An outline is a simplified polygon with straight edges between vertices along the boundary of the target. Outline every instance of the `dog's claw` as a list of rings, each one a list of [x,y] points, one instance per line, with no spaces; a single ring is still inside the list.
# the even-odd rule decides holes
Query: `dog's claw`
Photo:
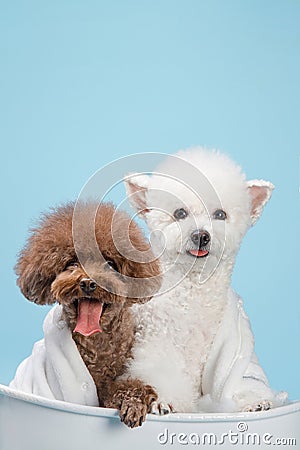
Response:
[[[122,413],[120,413],[120,418],[121,422],[125,422],[126,417],[127,415],[128,409],[127,407],[126,411],[125,411]]]
[[[122,422],[130,428],[134,428],[142,425],[145,420],[147,411],[147,408],[145,404],[139,403],[132,402],[132,403],[128,405],[120,412],[120,416],[121,422]]]
[[[250,405],[246,406],[243,410],[245,412],[257,412],[266,411],[272,408],[272,402],[267,400],[264,400],[259,403],[254,405]]]
[[[160,415],[165,415],[173,412],[174,410],[172,406],[172,405],[162,401],[163,402],[158,402],[156,401],[152,403],[151,408],[151,414]]]

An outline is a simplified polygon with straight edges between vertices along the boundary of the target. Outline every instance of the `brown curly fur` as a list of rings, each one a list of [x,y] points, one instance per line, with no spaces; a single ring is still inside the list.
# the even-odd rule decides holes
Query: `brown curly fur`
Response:
[[[158,397],[152,386],[146,386],[139,379],[117,380],[125,371],[126,363],[131,356],[135,332],[133,318],[129,307],[134,303],[148,301],[160,285],[159,268],[157,260],[144,263],[134,261],[135,257],[128,259],[122,256],[115,246],[111,231],[113,215],[119,240],[126,242],[127,232],[133,247],[127,249],[127,254],[134,256],[134,251],[144,252],[149,250],[149,246],[137,225],[123,212],[116,211],[111,204],[100,204],[95,215],[94,232],[98,246],[104,259],[100,261],[90,243],[86,223],[89,213],[95,209],[95,204],[90,202],[76,206],[76,224],[80,232],[80,238],[75,251],[72,232],[72,224],[75,202],[62,206],[43,216],[37,228],[33,229],[26,246],[21,252],[15,268],[18,278],[18,285],[26,298],[38,304],[53,304],[58,301],[63,307],[63,314],[81,355],[96,384],[100,406],[119,408],[121,420],[131,427],[140,426],[145,419],[146,413],[150,411],[151,405]],[[87,297],[92,301],[100,301],[104,304],[100,324],[102,331],[87,337],[73,331],[77,323],[78,301]],[[126,292],[126,286],[120,274],[136,278],[147,278],[148,286],[143,282],[144,292],[138,292],[139,298],[128,298]],[[84,277],[97,281],[97,286],[94,292],[87,294],[82,292],[80,284]],[[111,269],[106,260],[113,261],[117,271]],[[103,288],[103,282],[112,289],[115,294]],[[77,257],[80,252],[80,263]]]

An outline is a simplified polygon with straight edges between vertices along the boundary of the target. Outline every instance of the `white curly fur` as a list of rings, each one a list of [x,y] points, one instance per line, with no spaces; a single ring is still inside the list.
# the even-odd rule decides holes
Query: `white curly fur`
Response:
[[[167,158],[152,176],[141,174],[131,174],[125,180],[128,197],[133,206],[145,220],[151,233],[151,240],[155,253],[159,255],[164,275],[164,281],[161,294],[145,305],[134,307],[138,330],[133,355],[133,360],[128,368],[127,375],[139,378],[155,387],[161,400],[166,404],[171,404],[177,412],[192,412],[197,410],[197,401],[202,393],[202,373],[225,308],[230,287],[232,270],[241,241],[247,230],[258,218],[264,205],[270,197],[273,187],[270,183],[262,181],[247,182],[240,168],[225,155],[217,151],[209,151],[199,147],[179,152],[175,155]],[[207,258],[195,258],[186,252],[193,247],[190,236],[193,231],[198,229],[207,231],[213,236]],[[174,211],[179,208],[185,208],[189,214],[186,219],[178,221],[174,220]],[[213,213],[218,209],[224,210],[227,215],[226,221],[213,219]]]

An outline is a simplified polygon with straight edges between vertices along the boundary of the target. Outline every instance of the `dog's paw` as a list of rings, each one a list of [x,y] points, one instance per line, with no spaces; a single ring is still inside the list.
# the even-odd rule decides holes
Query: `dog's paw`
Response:
[[[158,401],[154,401],[151,406],[151,414],[160,415],[165,415],[174,412],[174,409],[172,405],[167,403],[163,401],[159,402]]]
[[[151,406],[157,399],[157,394],[153,388],[149,385],[146,385],[141,381],[137,379],[128,379],[126,380],[121,380],[117,381],[112,384],[109,399],[102,401],[105,407],[118,408],[121,421],[130,428],[134,428],[142,425],[146,418],[147,413],[151,413]]]
[[[264,400],[254,405],[247,405],[243,410],[243,412],[255,412],[266,411],[272,408],[272,402],[267,400]]]
[[[134,428],[142,425],[146,418],[147,410],[147,405],[141,402],[136,399],[132,399],[131,401],[125,401],[123,402],[119,412],[121,420],[124,424],[131,428]]]

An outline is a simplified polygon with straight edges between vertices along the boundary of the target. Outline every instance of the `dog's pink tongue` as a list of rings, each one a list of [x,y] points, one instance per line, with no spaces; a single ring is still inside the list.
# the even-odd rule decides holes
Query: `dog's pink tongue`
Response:
[[[200,257],[206,256],[209,252],[205,250],[189,250],[190,253],[195,256]]]
[[[74,332],[77,332],[85,336],[90,336],[98,332],[103,332],[99,324],[102,312],[103,304],[102,302],[88,299],[80,299],[78,305],[78,314],[77,323]]]

